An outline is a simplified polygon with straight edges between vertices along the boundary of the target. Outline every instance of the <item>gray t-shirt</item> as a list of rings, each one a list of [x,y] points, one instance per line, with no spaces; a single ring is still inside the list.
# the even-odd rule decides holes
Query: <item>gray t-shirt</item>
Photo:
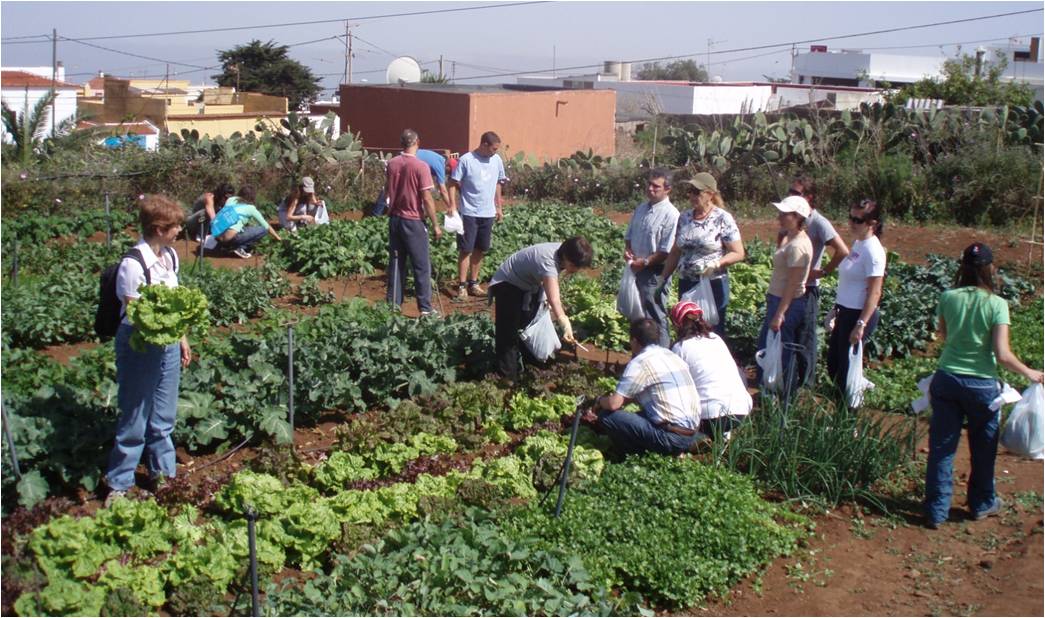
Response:
[[[491,285],[503,282],[509,283],[527,292],[536,293],[541,289],[544,277],[552,276],[557,278],[559,270],[555,255],[562,243],[554,242],[535,244],[525,248],[509,256],[501,265],[492,278]]]
[[[814,209],[811,215],[807,220],[806,231],[812,245],[813,252],[810,269],[815,269],[820,268],[825,250],[826,244],[837,236],[836,231],[829,220]],[[819,286],[819,279],[808,282],[808,286]]]

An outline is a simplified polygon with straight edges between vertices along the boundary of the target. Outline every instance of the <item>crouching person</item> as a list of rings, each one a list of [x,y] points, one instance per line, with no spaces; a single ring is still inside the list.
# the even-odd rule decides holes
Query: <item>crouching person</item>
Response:
[[[671,351],[658,345],[661,335],[659,324],[652,319],[646,318],[632,322],[629,332],[633,358],[626,366],[615,392],[599,397],[585,418],[603,428],[619,450],[626,454],[652,452],[669,455],[679,454],[690,450],[694,443],[704,437],[699,431],[701,405],[698,393],[686,363]],[[642,410],[637,414],[620,411],[621,407],[634,400]]]

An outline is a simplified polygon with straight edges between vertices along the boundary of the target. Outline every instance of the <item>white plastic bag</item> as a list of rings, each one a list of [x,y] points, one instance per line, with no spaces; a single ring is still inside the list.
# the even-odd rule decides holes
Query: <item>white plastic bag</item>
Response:
[[[850,345],[849,354],[849,361],[846,384],[846,392],[848,404],[850,408],[859,408],[862,404],[865,391],[869,389],[873,389],[875,385],[864,377],[863,367],[862,344],[862,340],[855,346]]]
[[[204,239],[203,244],[204,250],[210,251],[217,248],[217,241],[212,235],[208,234]]]
[[[923,394],[919,398],[912,401],[911,405],[912,411],[916,414],[920,414],[930,408],[929,391],[934,374],[930,374],[930,375],[921,379],[917,384],[917,388]]]
[[[543,362],[553,357],[561,347],[561,343],[556,332],[547,303],[541,303],[536,315],[526,328],[520,331],[520,339],[527,347],[534,357]]]
[[[1022,457],[1038,460],[1045,459],[1045,391],[1041,383],[1035,383],[1026,389],[1010,414],[1000,436],[1000,442],[1008,450]]]
[[[785,378],[782,363],[782,353],[783,349],[780,333],[771,329],[767,331],[766,348],[756,352],[756,362],[762,369],[762,380],[763,386],[767,391],[781,393],[784,389]]]
[[[699,306],[703,313],[703,318],[706,323],[711,326],[716,326],[719,322],[719,317],[709,277],[702,276],[697,284],[680,297],[680,301],[684,300],[693,302]]]
[[[460,235],[464,233],[463,220],[458,212],[451,216],[450,214],[444,215],[444,222],[443,229],[448,232],[452,232]]]
[[[320,201],[317,207],[314,217],[314,224],[329,224],[330,220],[329,215],[324,202]]]
[[[620,288],[617,299],[617,310],[630,321],[634,321],[645,317],[645,313],[643,309],[642,302],[637,285],[634,272],[631,270],[630,262],[625,264],[621,281]]]

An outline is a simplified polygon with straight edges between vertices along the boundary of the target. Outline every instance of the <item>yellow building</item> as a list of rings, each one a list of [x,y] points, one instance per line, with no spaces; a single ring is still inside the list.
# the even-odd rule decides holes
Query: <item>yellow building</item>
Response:
[[[180,133],[182,129],[196,130],[200,136],[227,137],[237,132],[244,134],[251,133],[260,118],[277,123],[288,114],[287,98],[253,93],[237,93],[231,88],[216,88],[204,90],[199,100],[188,101],[188,81],[142,80],[129,80],[105,76],[101,100],[96,98],[90,84],[85,89],[84,95],[79,102],[79,110],[83,118],[103,123],[113,123],[149,120],[164,133]]]

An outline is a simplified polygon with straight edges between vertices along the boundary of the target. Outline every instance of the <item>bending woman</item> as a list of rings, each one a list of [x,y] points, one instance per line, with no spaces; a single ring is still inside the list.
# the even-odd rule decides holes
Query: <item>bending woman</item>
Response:
[[[968,439],[972,469],[968,477],[967,502],[972,519],[979,520],[999,514],[1003,502],[995,493],[994,469],[999,433],[1000,411],[991,409],[992,403],[1000,394],[997,366],[1001,365],[1033,382],[1043,382],[1043,372],[1028,368],[1011,351],[1009,341],[1009,313],[1006,301],[994,293],[994,277],[996,273],[991,251],[987,245],[974,242],[963,253],[955,287],[942,293],[937,310],[940,333],[945,339],[937,370],[932,379],[929,392],[932,415],[930,423],[924,509],[927,526],[934,529],[947,520],[952,497],[953,463],[963,424],[967,423]]]
[[[882,231],[882,216],[880,208],[874,200],[864,199],[850,210],[849,223],[854,241],[848,255],[839,265],[834,327],[829,334],[827,363],[829,375],[844,397],[846,389],[850,347],[862,342],[866,344],[878,323],[879,315],[878,308],[882,295],[887,256],[879,239]]]
[[[250,249],[268,233],[278,241],[283,240],[253,204],[255,200],[255,193],[253,187],[246,185],[240,188],[238,196],[228,198],[224,207],[219,211],[212,224],[212,233],[221,248],[241,258],[251,258]],[[259,225],[248,226],[252,221]]]
[[[553,319],[557,320],[563,331],[563,340],[571,343],[575,342],[571,324],[562,307],[559,291],[559,272],[573,273],[592,264],[593,251],[585,237],[577,236],[560,243],[542,243],[525,248],[509,256],[494,274],[489,289],[489,295],[495,302],[495,345],[499,374],[514,380],[519,373],[519,330],[527,325],[536,314],[542,297],[547,299]]]
[[[690,301],[681,301],[671,310],[671,317],[676,329],[678,340],[671,350],[686,362],[700,398],[700,431],[707,436],[726,435],[741,423],[751,411],[753,403],[741,377],[739,370],[726,344],[703,319],[703,312],[697,304]]]
[[[713,330],[721,337],[725,337],[726,310],[729,300],[729,289],[728,266],[744,260],[745,253],[739,229],[732,215],[725,210],[725,204],[717,188],[717,181],[709,173],[698,173],[691,180],[677,181],[676,186],[686,189],[692,209],[681,213],[677,225],[674,245],[669,253],[661,276],[665,282],[677,268],[679,272],[679,293],[680,297],[699,283],[702,277],[709,278],[720,320]]]

